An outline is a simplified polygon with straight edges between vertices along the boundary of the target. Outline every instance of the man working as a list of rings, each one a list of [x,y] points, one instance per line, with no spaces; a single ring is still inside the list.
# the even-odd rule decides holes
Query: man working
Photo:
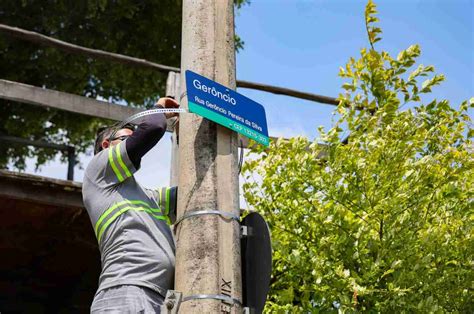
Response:
[[[118,130],[111,127],[102,130],[96,138],[95,153],[85,172],[83,186],[83,200],[91,220],[98,242],[101,255],[102,269],[99,281],[99,287],[91,307],[91,313],[113,312],[128,313],[159,313],[167,290],[173,286],[175,261],[175,248],[173,236],[168,223],[175,218],[176,208],[176,188],[165,188],[157,190],[146,189],[137,183],[133,175],[140,167],[141,158],[161,139],[166,130],[166,119],[177,114],[170,113],[159,113],[142,117],[136,126],[127,125]],[[179,108],[178,102],[170,98],[160,98],[156,107],[167,108]]]

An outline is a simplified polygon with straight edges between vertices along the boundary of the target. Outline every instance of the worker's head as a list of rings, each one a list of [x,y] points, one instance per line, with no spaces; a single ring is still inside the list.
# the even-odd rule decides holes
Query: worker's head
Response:
[[[98,153],[104,149],[116,145],[127,138],[133,133],[135,129],[135,125],[131,124],[128,124],[118,129],[117,130],[117,126],[112,126],[102,127],[98,130],[95,142],[94,150],[94,154]]]

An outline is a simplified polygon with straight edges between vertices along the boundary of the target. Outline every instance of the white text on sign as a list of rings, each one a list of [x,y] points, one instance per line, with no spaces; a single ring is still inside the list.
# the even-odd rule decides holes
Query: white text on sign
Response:
[[[198,96],[194,96],[194,101],[198,104],[205,105],[206,107],[228,116],[253,128],[261,132],[262,128],[256,123],[244,118],[236,114],[221,107],[206,100],[207,101],[201,100]]]
[[[203,84],[198,80],[194,78],[193,82],[193,86],[196,88],[213,96],[221,99],[233,105],[236,105],[236,100],[233,98],[228,94],[223,93],[215,89],[215,87],[209,87]],[[227,92],[229,91],[228,89]]]

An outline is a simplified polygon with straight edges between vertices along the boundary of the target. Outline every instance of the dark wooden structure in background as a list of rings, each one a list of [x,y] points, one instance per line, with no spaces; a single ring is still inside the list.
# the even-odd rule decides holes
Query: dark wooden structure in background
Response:
[[[5,313],[88,313],[92,299],[97,287],[100,270],[100,257],[95,236],[88,216],[82,202],[81,183],[66,181],[0,170],[0,215],[1,219],[0,240],[0,312]]]

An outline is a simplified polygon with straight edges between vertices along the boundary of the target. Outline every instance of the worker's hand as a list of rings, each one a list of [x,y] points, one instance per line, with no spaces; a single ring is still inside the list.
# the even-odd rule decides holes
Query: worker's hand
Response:
[[[160,98],[155,105],[156,107],[161,108],[171,108],[169,109],[175,108],[179,108],[179,103],[175,100],[173,98],[167,97],[162,97],[164,98]],[[167,119],[179,116],[179,114],[177,113],[164,113]]]

